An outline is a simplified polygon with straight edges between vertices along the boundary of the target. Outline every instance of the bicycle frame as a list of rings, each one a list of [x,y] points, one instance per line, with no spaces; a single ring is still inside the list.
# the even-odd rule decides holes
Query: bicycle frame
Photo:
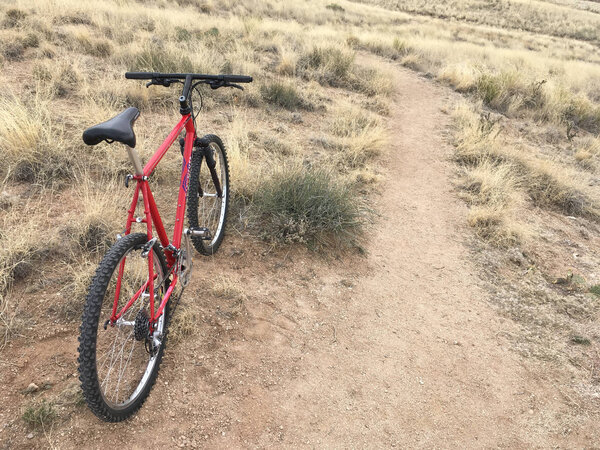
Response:
[[[128,148],[129,155],[136,170],[136,174],[132,178],[136,183],[134,194],[128,213],[125,231],[125,235],[130,234],[133,223],[146,223],[148,242],[153,239],[153,226],[163,249],[167,260],[168,272],[173,272],[173,278],[156,312],[153,299],[150,302],[150,323],[152,328],[161,315],[178,281],[178,273],[172,268],[177,262],[177,258],[181,245],[189,179],[189,171],[192,152],[196,135],[194,124],[190,114],[185,114],[142,169],[136,150]],[[186,132],[183,155],[183,160],[177,204],[174,231],[172,241],[169,240],[148,182],[149,177],[184,128]],[[121,310],[117,311],[118,301],[120,296],[121,284],[126,260],[126,256],[120,263],[110,324],[114,324],[136,301],[146,290],[153,296],[154,290],[154,282],[157,276],[154,272],[153,252],[149,251],[147,256],[148,262],[148,279],[125,305]],[[133,218],[138,202],[141,191],[144,207],[144,217]]]

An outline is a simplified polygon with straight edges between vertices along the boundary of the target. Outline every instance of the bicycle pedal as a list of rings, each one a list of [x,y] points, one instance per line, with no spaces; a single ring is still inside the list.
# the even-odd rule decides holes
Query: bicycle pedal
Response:
[[[198,237],[202,239],[203,240],[211,240],[212,236],[209,229],[205,227],[197,227],[193,228],[189,228],[187,231],[187,234],[194,237]]]

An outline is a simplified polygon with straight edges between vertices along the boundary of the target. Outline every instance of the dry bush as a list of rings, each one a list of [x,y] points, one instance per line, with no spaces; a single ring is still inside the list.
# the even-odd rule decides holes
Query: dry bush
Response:
[[[35,64],[32,70],[32,74],[37,83],[36,89],[43,98],[50,99],[54,97],[59,98],[64,98],[77,92],[82,82],[81,71],[78,60],[65,60],[63,59],[59,61],[45,62],[39,62]]]
[[[332,133],[340,138],[340,144],[343,151],[338,154],[339,161],[343,166],[353,168],[362,168],[368,161],[372,160],[384,150],[387,143],[387,133],[379,121],[374,115],[365,113],[360,109],[356,107],[339,110],[336,115],[331,127]]]
[[[203,71],[195,67],[193,62],[185,53],[178,51],[168,50],[157,45],[148,44],[134,55],[124,55],[123,61],[131,71],[143,71],[173,73],[201,72]]]
[[[59,183],[72,176],[72,164],[74,160],[73,149],[69,148],[64,141],[63,130],[50,112],[48,102],[38,95],[25,101],[20,100],[13,96],[0,97],[0,160],[4,174],[11,179],[18,181],[35,182],[47,185]]]
[[[266,102],[291,110],[301,109],[310,110],[314,108],[309,102],[305,100],[294,85],[279,81],[274,81],[261,85],[261,93],[263,98]]]
[[[279,169],[257,187],[253,199],[253,208],[261,227],[264,238],[282,243],[303,243],[312,247],[351,246],[356,243],[355,237],[358,233],[365,219],[365,210],[358,197],[351,195],[350,187],[327,170],[296,166]]]
[[[342,46],[327,46],[325,47],[314,47],[309,51],[301,55],[297,63],[297,69],[300,74],[307,78],[316,79],[319,83],[336,87],[342,87],[347,85],[350,79],[354,63],[355,55],[353,51],[347,49]]]
[[[525,226],[515,220],[517,208],[523,204],[519,189],[520,181],[516,167],[503,163],[499,164],[491,160],[481,159],[476,166],[464,167],[464,173],[460,185],[464,192],[463,196],[471,207],[468,214],[468,223],[474,228],[477,235],[483,238],[496,247],[508,247],[521,243],[528,233]]]
[[[584,216],[596,219],[600,218],[598,206],[590,197],[581,178],[575,173],[549,161],[536,160],[527,158],[515,157],[515,161],[521,165],[527,181],[526,188],[534,204],[538,206],[554,208],[567,215]]]
[[[587,136],[577,140],[576,144],[574,157],[579,164],[586,169],[594,171],[596,167],[595,161],[600,154],[600,139],[591,136]]]

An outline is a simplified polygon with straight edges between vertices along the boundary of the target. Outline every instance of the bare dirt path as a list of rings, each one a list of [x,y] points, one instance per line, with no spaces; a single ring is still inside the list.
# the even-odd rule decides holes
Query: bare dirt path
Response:
[[[451,103],[448,91],[406,70],[394,68],[399,94],[391,115],[392,141],[384,162],[387,179],[376,206],[382,217],[364,236],[367,257],[319,259],[301,250],[269,252],[232,234],[218,257],[197,262],[193,282],[178,313],[190,318],[197,331],[178,342],[171,342],[158,382],[148,401],[134,419],[122,424],[102,424],[83,406],[67,420],[28,440],[9,434],[18,425],[7,425],[2,436],[9,447],[103,448],[117,446],[140,448],[163,446],[222,448],[260,447],[352,448],[413,447],[490,447],[525,448],[575,444],[578,435],[569,435],[570,442],[563,442],[553,420],[563,405],[557,393],[534,378],[501,336],[514,325],[504,321],[487,305],[466,245],[465,208],[452,190],[452,165],[447,161],[451,151],[443,136],[450,119],[441,111]],[[63,364],[59,370],[30,349],[15,363],[19,368],[10,379],[13,386],[28,386],[34,365],[57,386],[73,382],[76,339],[63,333],[43,342]],[[215,274],[225,273],[218,290],[214,288]]]

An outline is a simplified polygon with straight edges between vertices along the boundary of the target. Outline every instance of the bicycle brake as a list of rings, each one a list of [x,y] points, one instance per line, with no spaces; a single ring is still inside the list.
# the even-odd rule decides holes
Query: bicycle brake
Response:
[[[152,248],[157,241],[157,238],[152,238],[152,239],[146,242],[142,248],[141,256],[143,257],[147,257]]]

